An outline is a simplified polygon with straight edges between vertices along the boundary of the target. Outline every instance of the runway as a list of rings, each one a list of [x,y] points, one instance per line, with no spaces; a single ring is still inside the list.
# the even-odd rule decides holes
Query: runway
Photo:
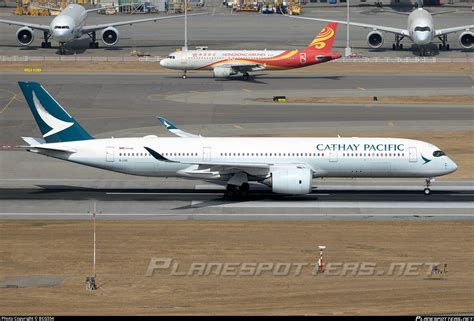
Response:
[[[317,220],[325,219],[384,220],[390,219],[471,220],[474,203],[474,185],[472,181],[441,181],[434,185],[432,195],[428,196],[423,195],[421,185],[415,180],[383,180],[377,179],[339,180],[315,180],[312,194],[301,196],[284,196],[273,194],[266,186],[252,183],[251,192],[248,198],[241,200],[231,200],[223,198],[223,187],[192,181],[155,179],[152,187],[152,181],[139,178],[117,182],[115,179],[96,180],[90,179],[46,180],[4,179],[0,180],[2,186],[11,186],[0,188],[1,219],[88,219],[94,202],[98,203],[101,219],[130,220],[140,219],[167,220],[190,220],[194,219],[215,220]],[[115,185],[122,188],[106,187]]]

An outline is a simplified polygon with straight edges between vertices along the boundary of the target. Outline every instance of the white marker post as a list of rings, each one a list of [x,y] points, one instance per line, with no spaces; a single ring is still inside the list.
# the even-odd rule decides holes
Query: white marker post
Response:
[[[325,246],[319,246],[320,252],[320,257],[318,261],[318,273],[323,273],[324,271],[324,265],[323,254],[323,250],[327,247]]]

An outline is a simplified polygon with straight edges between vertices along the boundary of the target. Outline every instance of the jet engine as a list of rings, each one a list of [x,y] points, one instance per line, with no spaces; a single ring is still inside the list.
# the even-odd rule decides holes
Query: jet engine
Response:
[[[34,33],[32,29],[28,27],[22,27],[17,31],[16,36],[20,44],[26,46],[30,45],[33,42],[34,38]]]
[[[469,31],[464,31],[459,37],[459,42],[462,47],[466,49],[468,49],[472,48],[473,44],[473,33]]]
[[[113,27],[109,27],[105,29],[104,29],[102,33],[102,39],[105,44],[109,46],[113,46],[114,45],[118,42],[119,38],[119,33],[117,29]]]
[[[232,68],[228,67],[217,67],[213,69],[213,73],[214,77],[219,78],[223,78],[228,77],[232,75],[235,75],[236,73]]]
[[[312,173],[311,169],[307,168],[285,168],[283,167],[272,170],[270,177],[266,179],[263,183],[269,185],[274,193],[291,195],[306,194],[311,193],[312,189]]]
[[[367,41],[370,48],[376,49],[381,48],[384,42],[384,38],[381,32],[377,31],[371,31],[367,36]]]

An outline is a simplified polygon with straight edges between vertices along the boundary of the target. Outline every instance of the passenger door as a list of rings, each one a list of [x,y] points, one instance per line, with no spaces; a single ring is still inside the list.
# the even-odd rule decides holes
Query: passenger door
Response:
[[[205,161],[210,162],[211,160],[211,147],[203,147],[203,161]]]
[[[109,162],[114,162],[114,147],[106,147],[106,161]]]
[[[306,65],[306,54],[305,52],[301,52],[300,55],[300,64],[304,65],[305,63]]]

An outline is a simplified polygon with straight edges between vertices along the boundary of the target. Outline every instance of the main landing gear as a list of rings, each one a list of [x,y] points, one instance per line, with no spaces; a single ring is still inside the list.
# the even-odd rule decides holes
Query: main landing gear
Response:
[[[240,186],[228,184],[226,187],[225,197],[228,198],[232,199],[241,198],[245,198],[248,196],[249,190],[249,185],[248,183],[244,183]]]
[[[426,195],[430,195],[431,193],[431,191],[430,186],[433,181],[434,183],[434,179],[432,178],[426,178],[425,181],[425,185],[424,194]]]
[[[438,37],[442,43],[443,44],[439,44],[439,50],[444,50],[449,51],[450,49],[450,47],[448,43],[447,42],[447,35],[442,35]]]
[[[51,48],[51,42],[48,41],[50,37],[50,34],[48,32],[44,32],[44,42],[41,43],[41,48]]]
[[[187,79],[187,75],[186,74],[187,70],[184,70],[184,72],[182,76],[182,79]]]
[[[399,43],[401,42],[401,40],[405,37],[400,35],[395,35],[395,42],[396,43],[392,44],[392,49],[395,50],[402,50],[403,48],[403,44]]]
[[[226,198],[236,199],[237,198],[244,198],[248,196],[249,188],[248,178],[246,173],[242,172],[237,172],[231,177],[227,183],[225,195]]]
[[[89,48],[93,48],[97,49],[99,46],[99,44],[96,40],[96,32],[92,32],[87,35],[91,38],[91,42],[89,44]]]
[[[242,78],[244,81],[248,81],[250,78],[250,76],[248,72],[244,72]]]

